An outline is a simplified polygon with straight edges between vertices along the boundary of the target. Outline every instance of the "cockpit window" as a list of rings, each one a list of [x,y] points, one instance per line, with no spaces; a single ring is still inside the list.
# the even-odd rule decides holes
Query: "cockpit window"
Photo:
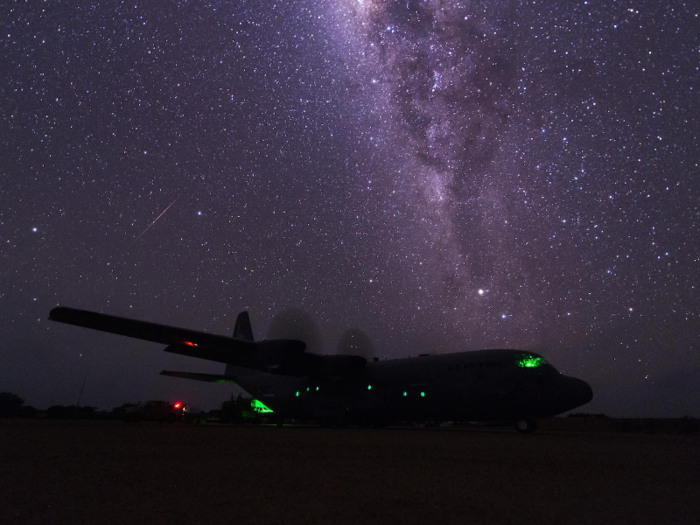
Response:
[[[530,354],[522,353],[520,354],[516,354],[515,358],[516,360],[516,365],[521,368],[532,368],[541,367],[548,364],[542,357]]]

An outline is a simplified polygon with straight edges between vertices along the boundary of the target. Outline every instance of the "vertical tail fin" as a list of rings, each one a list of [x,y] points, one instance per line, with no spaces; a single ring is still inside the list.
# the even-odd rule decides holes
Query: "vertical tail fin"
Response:
[[[241,340],[250,342],[254,342],[254,338],[248,312],[243,310],[237,317],[233,333],[233,339]],[[232,376],[235,372],[235,367],[230,364],[226,366],[224,374],[227,376]]]
[[[232,338],[245,341],[254,342],[254,338],[250,321],[248,311],[243,311],[238,315],[235,326]]]

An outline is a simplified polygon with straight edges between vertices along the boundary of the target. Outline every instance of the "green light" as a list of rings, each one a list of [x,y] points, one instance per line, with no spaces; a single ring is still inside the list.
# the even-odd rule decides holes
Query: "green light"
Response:
[[[542,357],[540,357],[528,354],[516,354],[516,363],[518,367],[525,368],[533,368],[543,366],[547,363]]]
[[[318,385],[315,390],[318,391],[319,391],[320,387]]]
[[[272,413],[274,412],[260,401],[256,399],[252,399],[251,402],[251,409],[259,414]]]
[[[408,393],[407,391],[404,391],[403,394],[404,397],[407,397]]]
[[[425,397],[425,393],[424,391],[420,391],[422,392],[420,393],[421,397]]]
[[[307,386],[306,391],[309,392],[310,390],[309,386],[308,388]]]
[[[299,391],[296,391],[296,397],[299,397],[300,393]]]
[[[371,384],[370,386],[369,384],[367,387],[368,390],[371,390],[372,388]]]

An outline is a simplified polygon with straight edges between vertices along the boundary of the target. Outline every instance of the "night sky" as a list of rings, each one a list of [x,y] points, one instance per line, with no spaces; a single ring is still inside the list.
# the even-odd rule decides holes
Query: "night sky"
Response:
[[[0,390],[13,391],[37,407],[75,403],[85,379],[81,403],[107,409],[129,401],[180,398],[199,408],[217,408],[236,388],[158,376],[161,369],[222,373],[224,365],[163,353],[159,345],[46,321],[51,307],[64,305],[230,335],[238,311],[249,309],[256,337],[266,337],[274,316],[293,308],[304,311],[318,325],[310,350],[334,354],[345,329],[364,329],[381,359],[482,348],[524,348],[539,352],[559,370],[590,382],[596,398],[582,410],[620,416],[700,416],[700,139],[700,8],[696,2],[569,1],[497,2],[341,0],[274,2],[270,1],[68,2],[34,0],[2,4],[0,170]]]

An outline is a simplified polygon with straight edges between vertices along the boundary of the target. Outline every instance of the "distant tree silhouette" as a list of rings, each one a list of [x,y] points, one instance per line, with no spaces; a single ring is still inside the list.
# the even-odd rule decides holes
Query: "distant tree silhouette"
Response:
[[[38,409],[32,406],[27,405],[23,405],[16,411],[16,417],[21,418],[27,419],[31,419],[37,417]]]
[[[9,417],[14,417],[19,409],[24,403],[23,399],[15,394],[8,392],[0,392],[0,417],[6,418]]]
[[[96,411],[96,407],[84,406],[79,407],[75,405],[64,406],[58,405],[47,408],[47,417],[50,419],[93,419],[97,417]]]
[[[47,410],[46,409],[48,419],[68,419],[68,408],[64,406],[60,405],[49,406]]]

